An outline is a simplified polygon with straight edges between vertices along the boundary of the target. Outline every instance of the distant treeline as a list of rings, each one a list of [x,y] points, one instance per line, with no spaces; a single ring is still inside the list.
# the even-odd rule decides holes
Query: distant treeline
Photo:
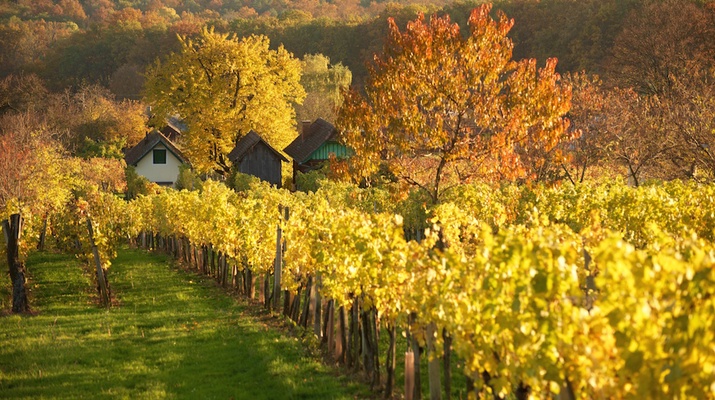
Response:
[[[17,0],[0,4],[0,79],[12,74],[36,72],[54,91],[86,84],[99,84],[109,88],[120,98],[140,98],[145,67],[178,47],[177,34],[193,35],[206,25],[214,26],[217,31],[232,32],[238,35],[263,34],[269,37],[273,46],[283,45],[297,57],[307,54],[322,53],[352,70],[354,83],[360,84],[366,77],[365,64],[382,45],[387,29],[387,17],[394,17],[401,26],[419,13],[449,15],[463,27],[471,9],[482,1],[466,0],[449,3],[439,0],[414,3],[403,2],[391,3],[344,0],[327,1],[245,0]],[[604,74],[616,38],[633,14],[649,0],[503,0],[495,2],[494,12],[504,12],[516,22],[510,34],[515,43],[514,58],[536,58],[541,65],[549,57],[559,58],[559,71],[586,71]]]

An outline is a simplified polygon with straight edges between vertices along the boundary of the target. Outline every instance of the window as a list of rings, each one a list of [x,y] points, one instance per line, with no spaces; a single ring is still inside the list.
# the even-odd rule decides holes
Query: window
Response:
[[[154,149],[153,152],[153,164],[166,164],[166,149]]]

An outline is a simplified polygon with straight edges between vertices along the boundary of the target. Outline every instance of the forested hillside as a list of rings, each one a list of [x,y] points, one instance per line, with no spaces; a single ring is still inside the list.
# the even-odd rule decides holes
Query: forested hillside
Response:
[[[146,66],[159,57],[177,49],[176,34],[195,35],[204,24],[242,36],[254,33],[267,35],[275,46],[281,43],[299,58],[306,54],[321,53],[351,68],[356,82],[362,82],[365,75],[364,63],[381,47],[387,27],[386,20],[390,15],[403,24],[420,12],[430,15],[447,13],[463,26],[470,10],[482,1],[447,2],[443,0],[425,1],[371,2],[351,0],[317,1],[152,0],[111,1],[107,0],[19,0],[0,4],[0,73],[2,77],[22,71],[39,73],[55,91],[81,83],[97,83],[110,88],[119,97],[139,99],[141,86],[141,74]],[[611,54],[615,38],[619,35],[630,12],[644,6],[642,0],[587,0],[583,1],[561,0],[540,1],[524,0],[495,1],[494,14],[500,9],[516,21],[511,36],[516,43],[515,58],[536,57],[542,64],[547,57],[558,57],[560,71],[578,71],[603,72]]]
[[[358,89],[364,86],[374,54],[382,51],[391,17],[400,28],[419,15],[449,15],[466,34],[468,14],[481,0],[374,2],[350,0],[322,1],[151,0],[17,0],[0,3],[0,112],[2,133],[39,130],[56,139],[73,155],[121,158],[121,150],[138,142],[146,128],[144,85],[148,68],[181,49],[180,36],[191,41],[205,28],[240,39],[254,34],[268,37],[272,50],[282,46],[303,62],[306,104],[296,107],[297,119],[336,118],[334,106],[341,104],[339,90],[349,82]],[[570,155],[568,165],[554,165],[541,175],[547,179],[582,180],[593,174],[623,175],[636,184],[646,179],[707,178],[715,167],[715,157],[710,153],[712,122],[708,116],[713,105],[715,50],[715,3],[697,0],[646,1],[642,0],[496,0],[491,11],[493,18],[504,12],[514,23],[508,34],[514,43],[513,60],[534,59],[540,68],[551,58],[557,59],[556,70],[572,88],[571,127],[580,131],[580,140],[564,145]]]

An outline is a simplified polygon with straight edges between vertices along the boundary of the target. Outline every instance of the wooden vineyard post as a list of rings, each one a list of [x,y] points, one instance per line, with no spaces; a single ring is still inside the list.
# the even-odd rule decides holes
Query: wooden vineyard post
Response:
[[[475,384],[474,379],[470,376],[466,376],[466,395],[468,399],[472,393],[473,395],[474,393],[474,398],[478,398],[478,396],[476,392],[475,391]]]
[[[427,346],[429,356],[428,367],[428,377],[430,393],[430,400],[441,400],[440,368],[440,362],[439,358],[433,356],[436,351],[435,338],[437,333],[437,329],[435,323],[431,323],[426,326]]]
[[[256,277],[251,269],[247,267],[246,270],[246,280],[248,297],[253,300],[256,296],[256,291],[255,289],[257,281],[258,278]]]
[[[12,313],[25,313],[30,311],[25,285],[25,273],[24,266],[19,259],[19,240],[21,236],[22,228],[22,219],[20,214],[12,214],[9,221],[5,219],[2,223],[6,246],[7,260],[12,287]]]
[[[278,310],[279,301],[281,292],[281,270],[283,261],[284,241],[283,243],[281,222],[279,222],[277,226],[276,245],[276,252],[274,268],[274,274],[273,309]],[[289,217],[289,208],[287,207],[279,206],[279,214],[284,214],[280,216],[287,221]]]
[[[338,361],[342,364],[346,364],[347,340],[346,334],[347,336],[346,315],[345,308],[342,306],[340,306],[338,316],[338,344],[340,349],[338,352]]]
[[[392,397],[392,392],[394,387],[395,379],[396,350],[396,327],[395,323],[390,323],[387,328],[387,332],[389,336],[389,341],[386,359],[386,375],[385,398],[388,399]]]
[[[333,355],[336,362],[342,363],[345,348],[344,337],[344,324],[341,319],[343,314],[341,315],[342,307],[336,310],[334,301],[330,311],[331,328]]]
[[[561,390],[558,397],[558,400],[575,400],[576,398],[573,388],[568,376],[567,375],[562,385]]]
[[[280,293],[280,288],[282,257],[282,247],[281,243],[282,237],[282,233],[280,223],[278,223],[276,231],[276,250],[274,262],[274,276],[273,301],[273,309],[276,310],[278,309]]]
[[[405,381],[405,387],[404,391],[405,395],[405,400],[412,400],[415,389],[415,379],[414,364],[415,366],[414,354],[412,350],[408,348],[408,350],[405,354],[405,367],[404,371]]]
[[[326,333],[328,349],[328,353],[334,354],[335,343],[334,338],[334,300],[331,299],[328,303],[326,314],[327,312],[326,319],[327,320],[326,327]]]
[[[266,274],[261,274],[259,279],[258,294],[258,299],[260,302],[265,304],[265,278]]]
[[[303,328],[307,328],[307,325],[309,317],[313,288],[313,277],[308,275],[308,278],[305,295],[305,300],[303,304],[303,308],[299,320],[299,325],[303,327]]]
[[[443,337],[443,358],[444,380],[444,387],[445,399],[449,400],[451,397],[451,383],[452,378],[451,363],[452,339],[446,329],[443,329],[442,333]]]
[[[281,229],[279,225],[277,228],[276,253],[274,263],[274,280],[273,297],[272,301],[274,310],[278,309],[280,293],[281,266],[282,262],[281,251]]]
[[[46,238],[46,233],[47,229],[48,219],[47,215],[45,214],[43,218],[43,221],[39,239],[37,249],[40,251],[44,251],[44,247]]]
[[[421,350],[418,340],[411,333],[409,342],[411,343],[411,347],[410,352],[412,353],[413,361],[413,375],[412,373],[413,381],[413,400],[420,400],[422,396],[421,391],[421,370],[420,366]],[[416,313],[411,313],[408,319],[410,325],[412,328],[416,318]]]
[[[100,300],[103,305],[109,307],[110,303],[109,295],[106,281],[99,254],[98,248],[95,242],[93,228],[91,220],[88,217],[87,224],[92,251],[94,256],[94,260],[96,267],[96,275],[99,287],[100,296]]]
[[[320,339],[322,334],[321,325],[321,315],[322,303],[321,299],[320,290],[321,277],[319,273],[316,276],[315,284],[314,297],[312,300],[313,304],[314,323],[313,326],[314,334]]]

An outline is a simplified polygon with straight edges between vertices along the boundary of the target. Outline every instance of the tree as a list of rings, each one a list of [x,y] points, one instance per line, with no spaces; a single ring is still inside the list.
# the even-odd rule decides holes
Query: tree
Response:
[[[704,8],[686,0],[669,0],[656,2],[645,2],[642,8],[631,12],[628,23],[615,41],[609,66],[612,79],[622,87],[632,87],[640,94],[665,94],[673,89],[673,78],[691,74],[693,65],[712,66],[715,61],[715,29],[713,25],[715,14],[712,9]]]
[[[165,61],[150,68],[147,74],[146,97],[160,123],[169,115],[179,114],[188,126],[188,130],[182,137],[183,149],[195,168],[203,173],[214,169],[220,173],[228,172],[230,167],[227,155],[241,137],[251,130],[258,132],[272,145],[278,148],[286,146],[296,135],[294,127],[295,114],[293,103],[301,103],[306,94],[300,84],[300,61],[296,59],[281,46],[276,51],[269,48],[269,40],[263,36],[250,36],[240,40],[229,35],[217,33],[212,29],[203,29],[195,41],[181,36],[182,48],[179,53],[172,53]]]
[[[501,12],[496,22],[489,15],[491,5],[483,5],[472,11],[468,22],[469,34],[463,37],[457,24],[452,24],[448,17],[434,17],[426,24],[423,14],[409,24],[403,33],[393,20],[389,20],[389,33],[383,53],[376,55],[365,90],[365,95],[353,90],[347,94],[338,122],[344,141],[356,151],[350,162],[353,172],[362,176],[375,172],[383,161],[391,173],[406,183],[424,190],[436,203],[445,185],[482,178],[493,179],[531,178],[531,173],[522,161],[522,155],[531,154],[533,150],[550,151],[560,142],[569,123],[563,116],[570,107],[570,88],[560,84],[559,75],[555,73],[556,59],[550,59],[537,73],[536,60],[511,61],[513,42],[506,36],[514,23]]]
[[[342,91],[349,87],[352,79],[352,75],[349,69],[340,63],[331,66],[329,57],[319,54],[307,54],[302,58],[303,74],[301,78],[301,84],[306,91],[306,97],[302,105],[298,106],[296,113],[300,121],[307,120],[313,121],[317,118],[322,118],[328,121],[335,121],[337,110],[342,103]]]
[[[572,88],[572,106],[568,114],[572,129],[578,130],[580,134],[577,138],[563,142],[559,145],[569,157],[561,166],[570,182],[574,184],[583,182],[593,167],[602,166],[607,157],[606,149],[609,137],[607,124],[609,116],[605,114],[608,106],[607,92],[598,76],[581,73],[566,74],[564,78]]]
[[[715,69],[705,70],[694,67],[691,73],[671,80],[671,92],[663,98],[663,110],[667,116],[664,123],[670,129],[670,135],[676,138],[678,146],[669,152],[669,158],[676,170],[681,172],[683,177],[704,181],[715,181],[715,121],[712,114],[715,109]]]
[[[611,160],[626,168],[626,175],[630,183],[637,186],[646,178],[670,179],[674,177],[668,161],[668,154],[677,149],[678,145],[676,138],[668,128],[666,110],[662,101],[658,96],[640,95],[632,89],[623,89],[615,88],[607,91],[606,122],[607,135],[605,147],[607,155]]]
[[[66,90],[62,93],[50,96],[45,112],[48,124],[52,126],[53,130],[60,133],[60,140],[64,146],[71,154],[87,158],[98,157],[123,158],[122,149],[136,144],[144,137],[146,129],[146,119],[144,106],[138,102],[129,100],[117,101],[108,89],[95,85],[83,85],[76,91]]]

